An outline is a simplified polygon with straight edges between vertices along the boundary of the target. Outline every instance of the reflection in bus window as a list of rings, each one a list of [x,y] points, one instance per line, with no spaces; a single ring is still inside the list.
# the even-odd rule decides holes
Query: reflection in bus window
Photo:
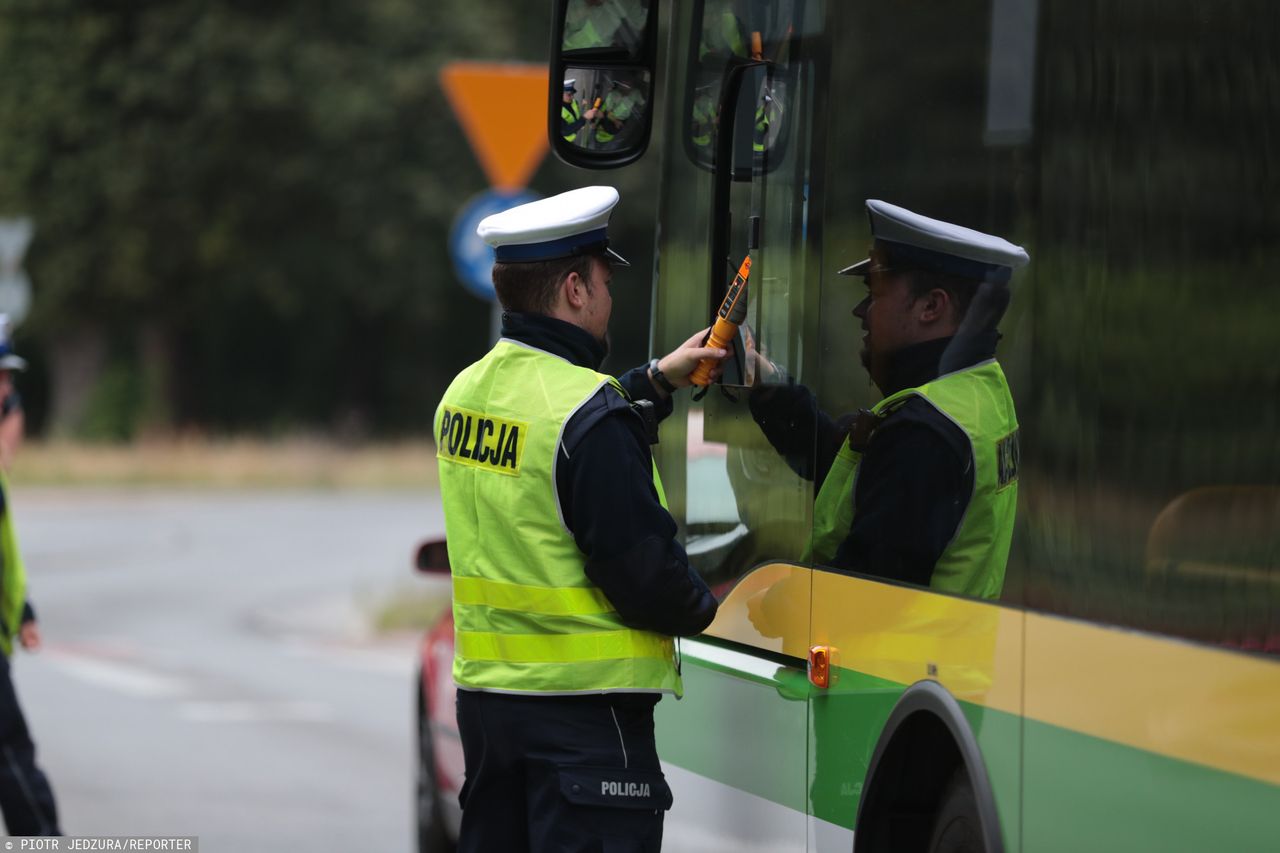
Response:
[[[1276,143],[1280,5],[1262,0],[1216,5],[1212,16],[1190,0],[1084,4],[1063,0],[965,0],[930,5],[927,16],[905,3],[809,3],[792,40],[764,20],[784,2],[692,2],[671,16],[666,143],[659,214],[661,262],[654,299],[654,352],[677,344],[748,250],[753,261],[748,322],[762,378],[745,388],[713,388],[699,401],[679,400],[656,452],[672,508],[723,603],[707,637],[683,643],[688,698],[658,714],[660,750],[699,804],[671,839],[717,838],[725,850],[943,849],[954,813],[983,828],[980,850],[1271,850],[1279,833],[1280,677],[1280,215]],[[1000,601],[849,574],[836,559],[803,559],[815,526],[813,484],[848,433],[817,425],[818,414],[872,409],[884,395],[860,370],[861,331],[850,315],[866,291],[832,270],[866,255],[869,199],[882,199],[1024,245],[1035,262],[1015,278],[998,339],[988,340],[1017,403],[1018,439],[997,449],[991,466],[998,481],[1017,472],[1018,504]],[[755,126],[765,68],[747,70],[755,32],[787,95],[758,152]],[[750,410],[804,390],[812,393],[769,431],[796,450],[784,458],[763,436]],[[813,680],[815,654],[826,652],[831,678]],[[737,102],[721,95],[728,82],[743,85]]]
[[[719,123],[718,84],[709,82],[696,86],[693,102],[690,129],[690,135],[693,145],[700,152],[699,156],[710,159],[712,147]]]
[[[747,389],[755,383],[754,361],[741,358],[742,351],[759,349],[804,375],[803,359],[814,355],[816,245],[808,240],[810,163],[804,143],[814,117],[815,77],[804,39],[789,40],[791,35],[816,35],[822,6],[814,2],[728,2],[696,3],[691,14],[676,16],[691,48],[679,51],[671,79],[689,84],[671,103],[687,120],[667,123],[668,145],[700,154],[666,159],[663,184],[678,188],[661,214],[662,281],[655,304],[657,344],[696,317],[708,322],[745,255],[751,256],[747,319],[736,342],[740,359],[724,380],[735,388],[714,388],[699,400],[676,403],[689,408],[666,422],[663,441],[655,449],[673,514],[682,521],[692,562],[721,596],[763,562],[796,559],[807,545],[813,509],[813,484],[797,475],[773,449],[750,417]],[[774,75],[759,67],[744,75],[733,134],[734,162],[750,163],[755,142],[763,141],[771,168],[744,170],[730,186],[726,221],[731,224],[724,267],[709,264],[708,249],[715,149],[721,130],[721,92],[726,64],[747,59],[754,43],[776,66]],[[761,137],[756,136],[757,113],[767,92],[773,100]],[[810,18],[802,22],[793,16],[808,9]],[[687,441],[673,439],[683,427]],[[707,34],[712,21],[719,25],[715,34]],[[791,102],[804,107],[784,110]]]
[[[1144,27],[1141,5],[1112,10],[1086,27],[1071,7],[1054,7],[1052,19],[1073,22],[1036,58],[1035,137],[1018,145],[992,139],[989,57],[958,44],[991,44],[986,21],[958,9],[943,11],[927,25],[909,24],[891,9],[865,9],[857,26],[871,34],[856,51],[833,51],[831,92],[858,92],[858,110],[830,112],[830,139],[841,141],[827,177],[826,243],[849,253],[867,239],[860,199],[882,196],[1024,242],[1037,259],[1010,306],[1000,350],[1022,421],[1021,503],[1003,598],[1030,608],[1253,650],[1280,652],[1280,521],[1253,489],[1280,489],[1280,372],[1275,370],[1275,316],[1280,315],[1271,143],[1262,129],[1274,123],[1275,104],[1253,98],[1253,68],[1274,60],[1241,19],[1224,24],[1216,43],[1241,45],[1226,54],[1192,39],[1179,46]],[[852,298],[832,281],[822,291],[824,366],[814,389],[824,404],[839,412],[867,405],[870,395],[841,381],[839,366],[858,356],[842,322]],[[899,61],[906,38],[934,59],[928,63]],[[867,87],[864,81],[886,66],[895,69],[889,86]],[[1161,108],[1152,105],[1150,91],[1161,91]]]
[[[810,389],[778,382],[779,370],[761,358],[761,373],[779,383],[759,387],[751,396],[752,414],[772,444],[800,474],[818,484],[813,536],[805,561],[975,597],[996,598],[1001,594],[1017,503],[1018,479],[1018,425],[1008,384],[994,353],[1012,270],[1026,263],[1025,251],[999,238],[923,216],[881,201],[867,201],[875,241],[870,258],[840,271],[865,282],[866,297],[853,312],[861,331],[863,365],[884,397],[874,407],[838,422],[823,412]]]
[[[741,18],[736,8],[738,4],[731,0],[705,0],[701,22],[701,35],[699,41],[699,60],[704,62],[715,59],[723,61],[733,57],[746,58],[748,39]]]
[[[757,160],[773,148],[782,135],[789,75],[792,70],[792,40],[803,4],[796,1],[772,4],[749,3],[732,0],[707,0],[702,6],[697,56],[692,65],[687,102],[688,129],[686,147],[697,162],[707,167],[712,164],[720,127],[721,85],[726,69],[750,60],[767,63],[767,70],[748,76],[739,96],[738,112],[747,121],[741,132],[750,135],[749,151]]]

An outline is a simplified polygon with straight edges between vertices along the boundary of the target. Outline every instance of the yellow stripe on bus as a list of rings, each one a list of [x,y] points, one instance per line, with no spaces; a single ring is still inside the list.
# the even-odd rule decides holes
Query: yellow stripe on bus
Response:
[[[1178,640],[1029,613],[1026,617],[1027,649],[1027,717],[1168,756],[1280,785],[1280,662]]]
[[[774,563],[754,570],[729,593],[707,634],[804,659],[811,644],[835,647],[835,666],[906,685],[928,678],[938,681],[961,700],[1159,754],[1280,785],[1280,662],[1132,631],[1096,625],[834,573]]]

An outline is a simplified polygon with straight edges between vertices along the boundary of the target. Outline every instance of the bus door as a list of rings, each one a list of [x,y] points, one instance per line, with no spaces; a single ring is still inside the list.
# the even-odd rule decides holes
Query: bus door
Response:
[[[810,386],[833,418],[871,406],[881,398],[860,362],[863,328],[850,312],[867,293],[864,281],[834,271],[867,257],[870,240],[865,200],[882,199],[944,219],[1028,243],[1031,85],[1035,78],[1027,20],[1014,15],[1031,4],[998,2],[940,4],[924,17],[899,4],[865,2],[830,4],[827,26],[833,40],[826,87],[823,240],[820,330],[814,342],[823,360]],[[860,574],[817,567],[812,578],[811,645],[828,649],[832,682],[811,699],[810,836],[813,849],[849,850],[856,823],[860,849],[914,849],[927,845],[935,814],[959,755],[973,775],[989,782],[1006,850],[1017,849],[1021,804],[1023,614],[1016,610]],[[1030,281],[1025,275],[1015,280],[1012,307],[1001,325],[1000,362],[1008,373],[1020,414],[1030,409],[1026,374]]]
[[[657,716],[659,750],[676,798],[668,818],[664,850],[801,851],[807,848],[808,720],[811,687],[807,673],[811,572],[799,564],[811,529],[813,487],[770,445],[752,418],[750,396],[758,391],[757,352],[801,382],[813,370],[815,313],[817,235],[810,219],[821,0],[701,0],[675,10],[661,198],[658,283],[655,294],[652,352],[667,352],[712,319],[745,257],[751,257],[746,318],[734,343],[735,356],[721,383],[692,399],[682,394],[655,450],[673,514],[681,524],[690,561],[722,600],[719,615],[704,636],[680,642],[685,697],[660,703]]]

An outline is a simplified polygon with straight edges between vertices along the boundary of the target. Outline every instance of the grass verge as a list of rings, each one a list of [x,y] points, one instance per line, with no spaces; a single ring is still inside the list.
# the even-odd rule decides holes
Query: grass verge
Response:
[[[62,441],[28,441],[19,449],[10,477],[13,481],[33,485],[143,485],[281,488],[394,488],[417,489],[435,488],[437,479],[434,445],[427,441],[350,446],[320,439],[292,438],[276,441],[257,439],[210,440],[206,439],[149,440],[127,445],[87,444]]]
[[[374,603],[371,609],[371,620],[373,631],[380,633],[412,630],[419,631],[429,628],[450,605],[450,589],[448,585],[440,584],[427,589],[420,587],[398,589],[385,599]]]

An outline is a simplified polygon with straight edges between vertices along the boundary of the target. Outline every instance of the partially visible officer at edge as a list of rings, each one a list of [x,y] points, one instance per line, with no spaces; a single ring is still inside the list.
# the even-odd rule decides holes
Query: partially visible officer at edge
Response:
[[[975,597],[998,598],[1002,590],[1017,501],[1018,424],[1010,389],[995,355],[999,322],[1008,304],[1011,272],[1030,260],[1023,249],[1001,238],[931,218],[879,200],[866,201],[874,241],[869,258],[838,272],[864,278],[869,294],[853,311],[865,331],[860,359],[884,397],[871,409],[838,423],[820,410],[811,392],[799,385],[766,385],[751,395],[751,412],[769,440],[798,473],[816,481],[814,528],[808,559],[831,566]],[[762,357],[757,361],[766,383],[783,377]]]
[[[672,411],[671,397],[702,358],[723,359],[726,351],[702,347],[705,329],[666,356],[614,379],[597,371],[607,353],[613,269],[628,264],[607,246],[607,221],[620,196],[612,187],[587,187],[518,207],[482,220],[477,232],[496,252],[493,281],[504,312],[501,339],[485,357],[462,371],[449,387],[435,415],[440,481],[453,579],[458,720],[465,758],[460,851],[658,851],[671,794],[660,769],[653,728],[653,709],[663,693],[682,693],[673,637],[695,635],[711,624],[718,603],[690,567],[665,501],[650,451],[658,420]]]
[[[35,749],[13,684],[10,661],[15,635],[25,650],[36,651],[42,643],[33,610],[26,598],[26,573],[18,548],[10,510],[8,485],[4,473],[0,470],[0,669],[3,673],[0,677],[0,806],[8,833],[17,836],[61,835],[53,793],[45,774],[35,763]],[[4,322],[0,319],[0,399],[7,400],[13,394],[12,371],[26,369],[26,361],[13,352]],[[4,462],[6,469],[11,460],[7,454]]]
[[[0,470],[9,471],[25,433],[25,418],[21,397],[13,383],[11,373],[6,378],[5,388],[9,389],[0,395]],[[25,360],[11,352],[8,317],[4,314],[0,314],[0,370],[7,372],[24,370],[26,366]]]

